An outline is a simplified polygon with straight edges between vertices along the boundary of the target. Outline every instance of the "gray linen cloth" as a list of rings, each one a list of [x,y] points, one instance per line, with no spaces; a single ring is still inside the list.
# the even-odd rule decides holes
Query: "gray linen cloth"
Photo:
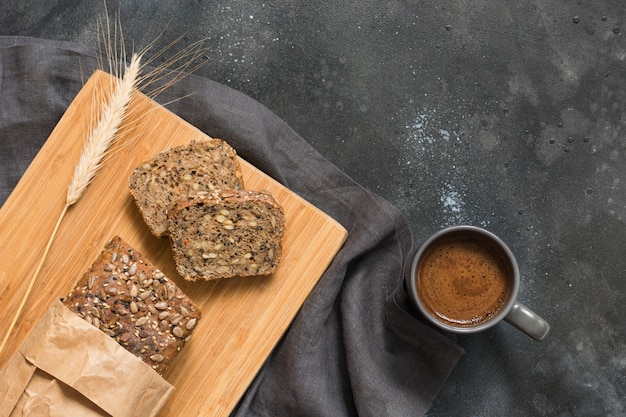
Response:
[[[402,268],[413,243],[409,226],[397,210],[381,198],[365,190],[322,157],[282,120],[255,100],[218,83],[191,75],[172,87],[157,100],[164,102],[193,93],[190,97],[172,104],[167,107],[209,135],[228,140],[241,156],[339,221],[349,232],[348,239],[236,408],[233,416],[419,416],[425,414],[463,352],[451,338],[428,327],[411,307],[402,288]],[[84,82],[97,66],[94,50],[78,44],[21,37],[0,37],[0,205],[4,202]]]

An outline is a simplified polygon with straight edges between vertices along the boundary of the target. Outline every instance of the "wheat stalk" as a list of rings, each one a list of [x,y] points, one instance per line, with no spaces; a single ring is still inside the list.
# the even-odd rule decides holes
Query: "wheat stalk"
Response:
[[[125,66],[124,74],[122,79],[115,77],[112,82],[112,92],[109,99],[99,114],[99,118],[91,128],[82,153],[76,166],[71,180],[67,190],[66,201],[48,241],[43,254],[31,279],[28,287],[0,346],[0,356],[23,310],[33,288],[64,217],[70,207],[78,201],[96,174],[108,149],[118,136],[118,132],[124,121],[128,110],[131,98],[140,80],[141,60],[141,54],[133,54],[129,64]]]

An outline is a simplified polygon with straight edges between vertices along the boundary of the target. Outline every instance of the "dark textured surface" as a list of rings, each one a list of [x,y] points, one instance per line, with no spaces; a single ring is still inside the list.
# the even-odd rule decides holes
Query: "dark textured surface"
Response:
[[[517,255],[523,277],[519,299],[553,324],[552,332],[544,342],[536,342],[504,323],[482,334],[459,337],[458,343],[467,351],[430,410],[428,416],[626,416],[626,328],[623,317],[626,294],[625,220],[626,212],[626,76],[625,7],[622,0],[570,1],[379,1],[176,2],[124,1],[119,8],[126,38],[139,50],[157,37],[169,22],[155,49],[183,34],[182,46],[204,37],[207,41],[206,64],[198,74],[235,88],[263,103],[349,176],[398,207],[412,224],[416,244],[442,226],[467,223],[483,226],[502,237]],[[102,12],[102,2],[4,1],[0,3],[0,35],[21,35],[97,44],[96,21]],[[109,2],[111,14],[119,4]]]

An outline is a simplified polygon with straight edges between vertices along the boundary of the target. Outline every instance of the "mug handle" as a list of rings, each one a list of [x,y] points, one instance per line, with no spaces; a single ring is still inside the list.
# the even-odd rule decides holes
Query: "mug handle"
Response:
[[[550,326],[546,321],[526,306],[516,300],[511,309],[505,318],[505,320],[530,336],[537,340],[543,340],[549,332]]]

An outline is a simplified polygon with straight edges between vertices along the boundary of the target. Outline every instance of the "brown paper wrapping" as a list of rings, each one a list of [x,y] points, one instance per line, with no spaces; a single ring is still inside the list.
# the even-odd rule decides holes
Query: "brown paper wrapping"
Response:
[[[156,416],[175,389],[140,359],[120,346],[117,342],[66,308],[57,299],[49,308],[18,350],[0,372],[0,417],[11,417],[24,415],[53,417],[62,416],[84,416],[141,417]]]

